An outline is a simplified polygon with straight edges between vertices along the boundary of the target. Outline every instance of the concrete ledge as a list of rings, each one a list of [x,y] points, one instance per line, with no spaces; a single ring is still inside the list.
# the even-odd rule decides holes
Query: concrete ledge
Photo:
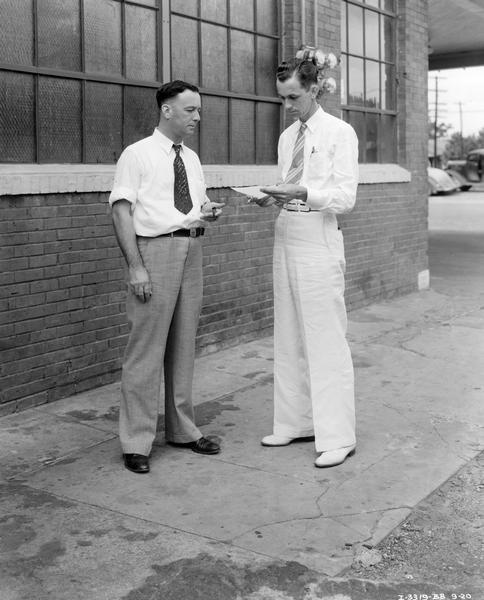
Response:
[[[81,192],[107,192],[111,190],[116,165],[41,164],[0,164],[0,195],[48,194]],[[277,165],[205,165],[204,171],[208,188],[219,188],[250,185],[267,185],[277,180]],[[395,164],[362,164],[360,168],[360,184],[397,183],[411,181],[411,172]]]
[[[396,164],[359,164],[359,184],[366,184],[395,183],[410,182],[411,180],[411,173],[406,169]]]

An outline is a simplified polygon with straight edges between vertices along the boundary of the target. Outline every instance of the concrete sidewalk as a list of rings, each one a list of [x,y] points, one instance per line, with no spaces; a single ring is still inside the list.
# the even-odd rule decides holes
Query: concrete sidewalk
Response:
[[[337,468],[315,469],[312,442],[280,448],[262,448],[260,438],[272,430],[272,339],[266,338],[197,359],[195,389],[197,420],[204,434],[220,439],[223,452],[213,457],[197,455],[188,450],[166,446],[160,433],[151,458],[151,473],[146,476],[133,475],[123,467],[117,437],[118,383],[0,419],[1,460],[0,483],[0,600],[139,600],[336,599],[399,600],[399,594],[428,593],[428,581],[390,584],[338,579],[339,574],[389,533],[426,497],[479,452],[483,439],[483,332],[484,324],[483,295],[462,290],[449,294],[429,290],[350,312],[349,336],[356,369],[358,444],[356,455]],[[433,592],[451,593],[431,581]]]

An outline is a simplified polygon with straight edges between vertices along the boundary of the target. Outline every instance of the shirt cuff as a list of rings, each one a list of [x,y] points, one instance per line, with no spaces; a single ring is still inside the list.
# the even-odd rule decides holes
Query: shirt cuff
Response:
[[[111,192],[109,199],[109,203],[111,206],[117,201],[122,199],[126,200],[132,204],[136,202],[136,192],[129,188],[125,187],[115,187]]]

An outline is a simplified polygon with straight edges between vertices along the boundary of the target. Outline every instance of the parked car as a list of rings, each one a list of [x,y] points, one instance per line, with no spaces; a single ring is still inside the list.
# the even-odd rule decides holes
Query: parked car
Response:
[[[459,186],[446,171],[433,167],[428,166],[427,169],[428,175],[429,193],[430,195],[445,194],[449,194],[458,190]]]
[[[473,186],[460,172],[455,170],[451,168],[446,168],[445,171],[448,174],[458,187],[459,190],[463,191],[467,191]]]
[[[471,182],[479,182],[484,181],[484,148],[476,149],[468,153],[465,159],[457,160],[449,160],[447,164],[447,168],[456,171],[468,181]]]

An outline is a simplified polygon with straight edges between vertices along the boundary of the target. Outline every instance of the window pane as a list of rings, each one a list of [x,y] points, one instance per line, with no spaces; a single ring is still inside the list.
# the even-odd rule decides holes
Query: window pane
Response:
[[[171,0],[171,10],[177,12],[197,17],[198,15],[199,0]]]
[[[172,79],[181,79],[199,86],[199,63],[198,40],[198,26],[196,21],[182,17],[172,16],[171,33],[172,31],[171,40]]]
[[[60,2],[56,0],[44,0],[37,4],[38,10],[38,56],[39,66],[51,67],[77,71],[81,71],[81,51],[80,28],[79,0],[64,0]]]
[[[277,96],[276,85],[276,79],[275,75],[278,62],[278,45],[277,40],[263,37],[257,37],[257,55],[256,76],[257,94],[265,96]]]
[[[248,33],[232,30],[231,33],[231,91],[237,92],[254,93],[255,89],[254,80],[255,52],[254,51],[254,36]]]
[[[203,96],[203,105],[202,118],[200,123],[201,133],[201,142],[200,157],[202,163],[213,164],[223,164],[228,163],[228,100],[225,98],[219,98],[211,96]]]
[[[45,77],[40,77],[38,81],[39,147],[39,162],[46,162],[73,163],[81,162],[82,158],[81,146],[82,142],[81,113],[81,85],[79,81]]]
[[[350,4],[348,4],[348,50],[352,53],[362,55],[363,53],[363,8]]]
[[[378,115],[370,113],[366,115],[367,124],[366,131],[366,162],[371,163],[378,162],[378,154],[377,150],[378,144]]]
[[[0,21],[1,25],[0,48],[0,61],[12,64],[23,65],[33,65],[33,42],[34,38],[33,27],[33,13],[32,0],[2,0],[0,3]]]
[[[395,46],[395,19],[390,17],[382,17],[382,35],[381,33],[382,41],[382,60],[390,62],[395,62],[395,54],[394,50]]]
[[[157,38],[156,11],[126,4],[125,9],[126,31],[126,77],[131,79],[142,80],[149,80],[153,81],[157,80],[157,63],[156,42]]]
[[[111,163],[116,161],[122,149],[122,86],[91,82],[86,82],[85,99],[85,135],[86,163]]]
[[[366,50],[365,55],[369,58],[379,59],[379,14],[372,11],[365,11],[365,38]]]
[[[341,75],[341,103],[345,105],[348,103],[347,86],[347,57],[343,54],[340,61]]]
[[[379,76],[380,72],[380,63],[373,61],[366,61],[366,100],[365,105],[374,108],[380,108],[380,80]]]
[[[385,110],[395,110],[396,108],[395,74],[395,69],[392,65],[381,64],[382,86],[382,108]]]
[[[359,162],[365,162],[365,152],[366,136],[365,113],[361,112],[353,111],[347,111],[347,120],[354,129],[358,138],[359,158]]]
[[[277,147],[280,130],[280,104],[259,102],[256,108],[256,164],[273,164],[277,163]]]
[[[394,0],[384,0],[383,3],[384,7],[383,5],[384,10],[394,12],[395,8],[394,4]]]
[[[34,77],[30,75],[19,74],[0,70],[0,162],[35,162],[35,156],[34,96]]]
[[[204,0],[200,2],[201,10],[201,18],[204,19],[223,23],[227,22],[227,4],[226,0]]]
[[[230,120],[231,124],[231,164],[255,164],[255,103],[249,101],[231,100],[231,116]]]
[[[347,3],[343,2],[341,6],[341,45],[342,51],[347,52],[347,20],[346,16],[347,12]]]
[[[379,8],[379,0],[365,0],[367,4],[374,7]]]
[[[257,0],[256,6],[257,14],[256,12],[257,24],[257,31],[260,32],[276,35],[278,31],[278,21],[277,0]]]
[[[246,0],[230,0],[230,19],[231,25],[252,30],[254,27],[254,18],[253,3]]]
[[[222,90],[228,90],[227,59],[228,54],[227,43],[227,36],[226,29],[218,26],[202,23],[202,54],[203,58],[202,67],[202,85],[207,88]]]
[[[84,0],[85,22],[85,67],[87,72],[101,72],[109,74],[121,74],[122,70],[121,37],[121,4],[117,2],[111,2],[107,0]]]
[[[364,63],[363,59],[351,57],[348,57],[348,73],[349,77],[348,88],[348,104],[358,105],[362,105],[364,102]]]
[[[396,131],[396,117],[389,115],[381,115],[381,122],[380,141],[379,145],[381,154],[380,161],[384,163],[391,163],[396,162],[396,148],[397,144]]]
[[[124,104],[125,108],[124,123],[124,147],[152,134],[159,121],[158,114],[158,108],[156,102],[156,90],[152,88],[139,88],[128,85],[125,89],[125,100]]]

